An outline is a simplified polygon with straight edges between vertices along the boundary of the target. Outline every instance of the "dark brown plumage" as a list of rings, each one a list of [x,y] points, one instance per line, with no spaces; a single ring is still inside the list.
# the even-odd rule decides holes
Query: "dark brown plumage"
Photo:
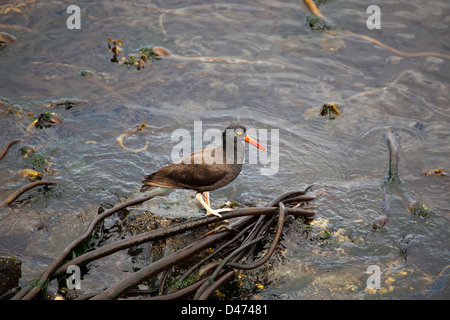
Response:
[[[232,124],[226,128],[222,135],[222,144],[215,147],[209,147],[196,151],[174,164],[164,167],[153,173],[146,176],[142,182],[141,192],[149,190],[158,187],[181,189],[191,189],[197,191],[196,197],[207,210],[207,214],[214,214],[220,216],[219,211],[227,211],[223,209],[219,210],[211,209],[209,201],[209,191],[213,191],[226,185],[233,181],[239,174],[241,170],[244,156],[244,145],[238,140],[242,139],[265,151],[265,149],[252,139],[246,135],[246,128],[238,124]],[[227,155],[227,145],[229,150]],[[205,199],[201,196],[204,195]]]

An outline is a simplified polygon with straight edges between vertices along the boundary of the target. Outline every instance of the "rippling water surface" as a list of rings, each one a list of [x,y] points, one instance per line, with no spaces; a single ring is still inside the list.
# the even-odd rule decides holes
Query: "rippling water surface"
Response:
[[[231,122],[239,120],[249,128],[279,130],[280,146],[278,172],[273,175],[261,175],[262,164],[247,164],[233,183],[212,193],[214,204],[219,205],[231,199],[243,199],[261,205],[286,191],[302,189],[307,185],[314,184],[313,192],[318,195],[315,219],[310,229],[292,221],[285,231],[281,247],[260,279],[266,287],[248,298],[307,299],[449,298],[448,264],[450,256],[448,231],[450,196],[448,176],[424,176],[424,170],[441,168],[450,174],[449,44],[450,6],[445,0],[430,3],[385,1],[381,4],[381,30],[368,30],[366,25],[368,1],[329,1],[319,7],[334,25],[334,32],[312,31],[306,23],[308,12],[302,1],[77,1],[81,11],[81,30],[67,30],[66,3],[38,0],[17,12],[0,13],[0,31],[13,34],[17,39],[16,44],[0,47],[0,102],[0,147],[10,140],[20,138],[23,142],[14,145],[0,162],[0,195],[2,200],[27,181],[16,174],[23,168],[34,168],[43,173],[44,179],[58,181],[58,186],[30,191],[11,206],[0,210],[0,256],[17,256],[22,262],[23,284],[35,277],[87,226],[101,204],[112,204],[139,196],[140,181],[144,175],[170,163],[171,150],[177,142],[171,140],[172,131],[181,128],[193,133],[195,121],[202,121],[203,130],[214,128],[222,130]],[[399,173],[412,197],[436,212],[426,219],[411,214],[396,194],[389,195],[390,211],[388,225],[375,231],[370,224],[383,213],[383,181],[388,165],[387,129],[393,132],[400,146]],[[176,57],[157,60],[140,71],[110,62],[108,38],[123,40],[123,56],[137,52],[141,46],[163,46]],[[184,215],[186,206],[192,214],[201,214],[191,191],[175,191],[166,199],[153,201],[145,205],[161,215]],[[86,100],[87,104],[51,109],[64,119],[63,124],[44,129],[29,128],[34,116],[47,111],[42,105],[61,99]],[[320,105],[332,101],[343,105],[342,116],[332,120],[317,116]],[[376,264],[381,270],[381,289],[375,292],[366,289],[367,267]],[[441,54],[411,57],[380,46],[346,31],[371,37],[403,52],[435,52]],[[239,59],[252,63],[209,63],[185,59],[200,57]],[[101,276],[92,266],[91,281],[119,281],[117,273]],[[146,129],[122,136],[124,148],[116,139],[145,122]],[[35,152],[26,159],[19,151],[27,145]]]

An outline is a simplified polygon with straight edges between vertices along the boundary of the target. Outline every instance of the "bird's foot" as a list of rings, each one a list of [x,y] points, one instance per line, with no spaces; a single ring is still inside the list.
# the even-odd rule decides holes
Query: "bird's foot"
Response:
[[[218,212],[225,212],[233,210],[229,208],[222,208],[224,209],[219,209],[215,210],[213,209],[207,210],[207,213],[205,214],[209,215],[212,214],[218,216],[218,217],[222,217],[220,213]]]

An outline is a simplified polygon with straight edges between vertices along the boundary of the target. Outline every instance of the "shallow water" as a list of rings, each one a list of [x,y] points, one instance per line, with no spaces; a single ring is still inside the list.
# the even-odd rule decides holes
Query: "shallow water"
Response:
[[[261,205],[286,191],[303,189],[306,185],[315,184],[313,192],[318,195],[315,222],[307,235],[303,225],[292,222],[284,234],[282,245],[263,278],[264,288],[248,298],[307,299],[450,298],[448,281],[450,200],[449,177],[423,175],[424,170],[441,168],[448,173],[450,117],[448,104],[450,72],[449,58],[430,55],[411,57],[398,54],[368,41],[349,35],[345,30],[372,37],[403,52],[436,52],[450,56],[449,37],[450,5],[442,0],[431,3],[385,1],[381,7],[381,30],[368,30],[366,25],[368,1],[331,1],[321,6],[321,11],[334,23],[336,33],[313,32],[306,24],[307,12],[302,1],[260,1],[224,2],[196,1],[145,2],[141,1],[78,1],[81,11],[81,30],[67,30],[66,5],[56,1],[38,1],[27,4],[25,9],[0,15],[0,31],[13,34],[18,39],[15,44],[0,48],[0,100],[7,105],[0,107],[0,141],[2,146],[11,139],[22,138],[22,142],[13,146],[0,162],[0,195],[2,200],[26,181],[15,174],[22,169],[35,167],[48,180],[57,180],[58,186],[28,192],[9,208],[0,208],[0,256],[14,255],[22,261],[22,284],[34,278],[78,235],[83,232],[101,204],[112,204],[139,196],[140,181],[144,175],[170,163],[171,150],[178,143],[170,138],[175,129],[194,130],[194,121],[202,121],[203,130],[214,128],[221,130],[237,119],[251,129],[279,129],[280,146],[278,171],[273,175],[261,175],[262,164],[247,164],[233,183],[212,193],[213,206],[233,199],[245,199]],[[413,198],[434,210],[435,214],[425,220],[410,214],[397,194],[390,197],[390,214],[387,226],[374,232],[371,222],[382,214],[384,176],[388,167],[387,128],[391,128],[400,146],[399,173]],[[231,58],[261,63],[208,63],[176,58],[156,60],[141,70],[111,63],[112,54],[108,51],[108,38],[123,40],[123,56],[134,53],[142,46],[163,46],[177,56]],[[176,190],[167,198],[152,201],[144,206],[161,215],[177,216],[201,213],[191,191]],[[87,100],[87,104],[51,109],[64,119],[63,124],[44,129],[28,128],[35,116],[47,111],[42,105],[61,98]],[[331,120],[317,116],[319,107],[328,101],[343,105],[342,117]],[[367,267],[375,264],[381,269],[381,288],[375,292],[366,289]],[[94,265],[90,272],[92,281],[118,281],[120,274],[96,272]],[[143,123],[148,124],[144,130],[124,136],[123,144],[130,149],[146,149],[136,153],[125,149],[116,141],[120,135]],[[36,152],[25,159],[19,151],[24,146],[34,147]],[[408,246],[406,258],[401,249],[402,241]],[[326,231],[330,236],[325,239],[319,238]],[[120,257],[125,266],[128,257]]]

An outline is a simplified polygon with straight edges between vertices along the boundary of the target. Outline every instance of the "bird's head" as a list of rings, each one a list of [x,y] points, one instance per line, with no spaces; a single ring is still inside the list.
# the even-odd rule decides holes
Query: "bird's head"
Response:
[[[223,133],[223,138],[224,142],[228,139],[241,138],[245,141],[251,144],[264,151],[266,151],[267,150],[256,141],[247,135],[246,132],[247,131],[246,127],[238,123],[232,123],[227,127]]]

